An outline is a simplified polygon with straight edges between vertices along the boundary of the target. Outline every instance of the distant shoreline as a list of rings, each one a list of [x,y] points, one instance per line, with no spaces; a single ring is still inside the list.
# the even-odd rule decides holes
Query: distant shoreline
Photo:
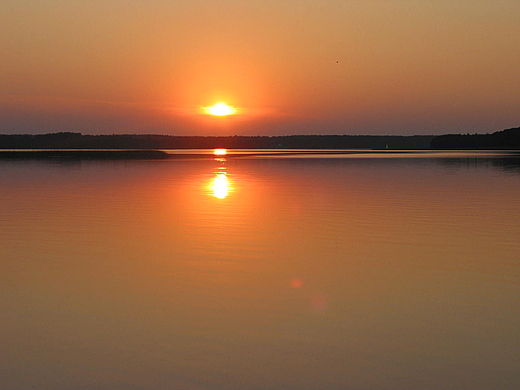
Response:
[[[418,150],[377,150],[357,149],[341,150],[295,149],[249,150],[239,150],[233,151],[232,149],[223,157],[227,159],[244,158],[258,158],[273,157],[306,159],[320,157],[320,158],[371,157],[378,158],[388,156],[388,158],[397,157],[405,158],[409,157],[414,158],[418,157],[433,158],[476,158],[492,156],[509,160],[513,158],[517,161],[520,157],[520,150]],[[211,148],[205,151],[199,150],[190,151],[160,150],[36,150],[0,150],[0,161],[44,161],[67,162],[96,161],[127,161],[150,160],[183,160],[224,158],[213,154]]]
[[[383,136],[361,135],[302,135],[280,136],[179,136],[157,135],[131,135],[127,134],[113,135],[84,135],[80,133],[70,133],[66,132],[32,135],[21,134],[5,135],[0,135],[0,149],[33,149],[51,149],[55,150],[66,149],[86,149],[93,150],[106,149],[121,150],[125,149],[138,150],[195,149],[213,149],[217,148],[236,149],[374,149],[378,150],[387,149],[398,150],[429,149],[431,141],[436,136]]]
[[[6,150],[0,150],[0,160],[50,160],[54,159],[65,160],[132,160],[155,159],[164,159],[169,158],[168,154],[162,151],[156,150]]]
[[[122,158],[146,158],[155,153],[156,158],[166,158],[158,151],[170,149],[213,149],[217,148],[236,149],[339,149],[402,150],[497,150],[501,149],[520,150],[520,127],[500,131],[490,134],[449,134],[437,136],[419,135],[404,136],[392,135],[305,135],[270,136],[189,136],[113,134],[111,135],[84,135],[80,133],[65,132],[33,135],[29,134],[0,134],[0,150],[39,150],[35,157],[43,157],[41,150],[48,150],[56,155],[57,151],[64,157],[73,158],[81,153],[84,157],[117,159]],[[108,155],[105,151],[112,150]],[[84,150],[89,150],[87,155]]]

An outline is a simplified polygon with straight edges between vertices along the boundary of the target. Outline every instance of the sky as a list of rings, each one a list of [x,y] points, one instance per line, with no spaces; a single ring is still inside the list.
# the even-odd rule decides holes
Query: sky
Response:
[[[488,133],[520,125],[520,0],[189,0],[2,0],[0,6],[0,133],[8,134],[70,131],[88,134],[247,135],[326,134],[370,134],[393,135],[463,133]],[[208,116],[204,108],[221,101],[235,108],[236,114],[224,117]]]

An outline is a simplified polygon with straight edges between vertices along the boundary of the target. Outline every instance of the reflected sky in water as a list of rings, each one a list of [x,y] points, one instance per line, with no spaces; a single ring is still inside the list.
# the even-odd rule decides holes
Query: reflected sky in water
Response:
[[[305,389],[517,389],[520,384],[518,331],[520,294],[520,174],[496,159],[382,158],[235,158],[227,156],[168,161],[51,163],[35,162],[0,162],[0,309],[4,316],[0,324],[0,387],[4,389]]]

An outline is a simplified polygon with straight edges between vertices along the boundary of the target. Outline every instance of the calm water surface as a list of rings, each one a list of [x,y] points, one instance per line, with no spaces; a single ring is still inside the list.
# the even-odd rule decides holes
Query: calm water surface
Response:
[[[520,165],[517,159],[485,154],[386,154],[366,155],[249,156],[197,159],[183,158],[164,161],[98,162],[0,161],[0,388],[7,390],[116,389],[332,389],[375,390],[432,389],[520,389]]]

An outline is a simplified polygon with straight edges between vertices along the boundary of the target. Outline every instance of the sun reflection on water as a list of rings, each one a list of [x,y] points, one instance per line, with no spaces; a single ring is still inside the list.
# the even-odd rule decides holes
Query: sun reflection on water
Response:
[[[212,191],[213,196],[219,199],[223,199],[227,197],[229,193],[230,189],[230,184],[227,175],[225,166],[227,150],[224,148],[216,148],[213,153],[215,157],[214,160],[220,163],[220,165],[217,169],[217,171],[211,183],[210,187]]]
[[[223,199],[227,197],[228,196],[230,187],[228,178],[226,174],[227,173],[217,173],[213,179],[213,181],[211,187],[213,191],[213,195],[217,198],[219,199]]]

